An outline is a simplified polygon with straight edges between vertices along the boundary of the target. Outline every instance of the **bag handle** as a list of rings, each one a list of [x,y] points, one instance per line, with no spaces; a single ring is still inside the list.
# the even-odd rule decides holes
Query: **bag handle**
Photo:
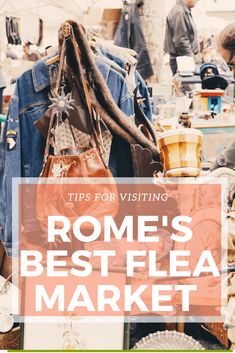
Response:
[[[63,42],[61,48],[59,63],[58,68],[58,72],[55,89],[52,92],[51,90],[52,97],[55,97],[58,93],[61,81],[63,68],[64,64],[65,56],[65,50],[66,48],[65,43],[66,39],[64,37]],[[49,154],[50,143],[51,133],[52,128],[54,124],[56,115],[52,108],[52,115],[51,117],[47,135],[46,144],[44,152],[44,164],[45,164],[48,158]]]

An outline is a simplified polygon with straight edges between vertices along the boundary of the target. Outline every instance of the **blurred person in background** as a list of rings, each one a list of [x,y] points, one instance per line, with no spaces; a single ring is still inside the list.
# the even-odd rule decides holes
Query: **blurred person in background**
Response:
[[[235,74],[235,23],[231,23],[233,24],[228,25],[221,33],[219,37],[219,50],[221,55],[227,64],[231,71]]]
[[[233,71],[233,75],[235,76],[235,23],[232,23],[225,28],[221,33],[219,37],[218,48],[221,55],[227,64],[231,71]],[[216,160],[211,169],[214,170],[220,167],[225,167],[235,169],[235,140],[227,149],[217,156]],[[235,190],[235,183],[233,186]]]
[[[176,3],[169,13],[166,20],[166,29],[165,36],[164,51],[170,55],[170,68],[174,76],[177,72],[177,64],[176,57],[181,56],[189,56],[194,57],[199,51],[199,42],[197,28],[192,16],[191,10],[196,4],[199,0],[177,0]]]

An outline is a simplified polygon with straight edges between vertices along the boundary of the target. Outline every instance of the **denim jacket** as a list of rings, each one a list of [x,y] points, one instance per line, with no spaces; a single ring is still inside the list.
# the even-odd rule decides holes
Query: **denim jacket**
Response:
[[[138,55],[138,63],[137,68],[143,78],[146,79],[154,74],[146,42],[142,28],[137,3],[133,4],[129,4],[125,6],[117,29],[114,40],[114,44],[118,46],[123,47],[130,48],[136,51]]]
[[[135,70],[135,83],[139,88],[139,92],[143,99],[144,97],[144,103],[142,104],[142,108],[145,114],[151,122],[153,117],[149,92],[144,80],[143,79],[140,74],[138,70]],[[128,63],[124,61],[120,58],[108,51],[103,49],[101,49],[103,54],[104,55],[108,58],[114,62],[126,73],[126,72],[125,68]]]
[[[47,109],[49,104],[50,80],[49,69],[44,60],[40,60],[31,69],[27,71],[17,79],[15,90],[11,100],[7,121],[4,127],[2,144],[0,153],[3,163],[0,164],[0,196],[0,237],[8,255],[14,254],[14,246],[12,238],[12,177],[38,177],[43,165],[43,159],[45,140],[33,124],[37,120],[44,114]],[[134,108],[133,97],[129,95],[128,90],[122,77],[109,67],[97,59],[97,64],[105,79],[115,101],[124,112],[129,116],[134,114]],[[9,144],[7,141],[8,136],[13,137],[13,144]],[[26,227],[33,230],[34,224],[30,224]],[[30,211],[29,213],[29,224],[30,222]]]

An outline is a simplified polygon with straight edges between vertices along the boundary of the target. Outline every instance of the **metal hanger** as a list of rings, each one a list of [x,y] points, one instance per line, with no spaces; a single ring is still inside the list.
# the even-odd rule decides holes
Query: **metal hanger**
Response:
[[[59,55],[58,54],[46,60],[46,65],[49,66],[59,62]]]

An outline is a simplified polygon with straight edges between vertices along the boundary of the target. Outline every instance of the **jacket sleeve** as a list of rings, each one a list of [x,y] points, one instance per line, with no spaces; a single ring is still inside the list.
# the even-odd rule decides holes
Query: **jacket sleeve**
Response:
[[[18,86],[16,83],[16,88],[14,93],[12,97],[6,122],[4,128],[3,134],[2,149],[2,153],[4,161],[4,165],[1,171],[1,194],[2,196],[0,204],[0,211],[1,215],[0,219],[1,225],[1,232],[0,236],[4,246],[8,255],[12,255],[12,241],[13,243],[12,234],[12,197],[13,193],[12,188],[12,181],[14,177],[21,177],[21,163],[20,140],[19,117],[19,105],[18,90]],[[10,139],[8,142],[8,136],[13,135],[16,143]]]
[[[193,56],[192,45],[190,39],[190,35],[189,30],[187,24],[187,20],[184,13],[180,12],[179,12],[174,16],[173,21],[174,29],[173,38],[173,42],[176,50],[177,56]]]

